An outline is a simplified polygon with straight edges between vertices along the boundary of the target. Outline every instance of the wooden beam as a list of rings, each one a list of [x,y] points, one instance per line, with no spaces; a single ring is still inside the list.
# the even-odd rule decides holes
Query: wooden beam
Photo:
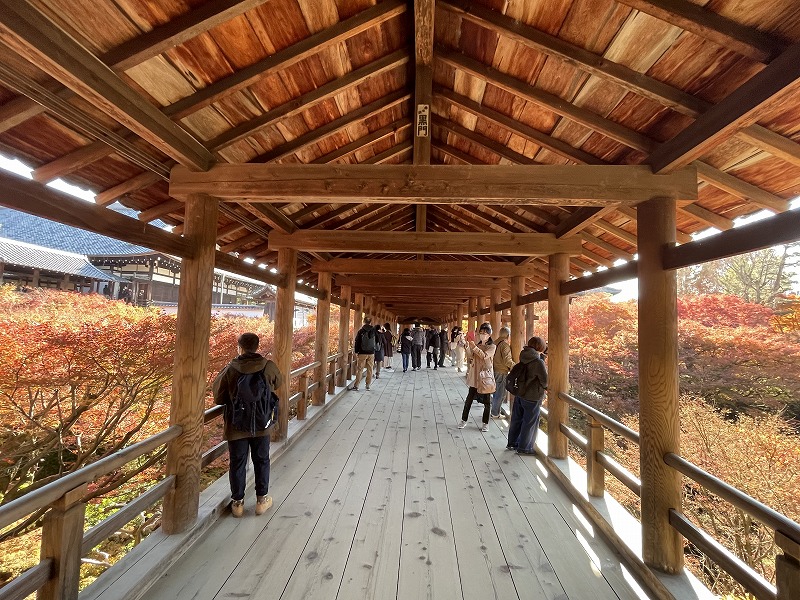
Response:
[[[180,119],[241,90],[264,78],[282,71],[315,54],[319,53],[403,13],[407,7],[404,0],[385,0],[349,18],[308,37],[253,64],[211,84],[189,96],[172,104],[164,109],[166,114],[176,119]]]
[[[422,261],[414,260],[353,259],[335,258],[329,261],[313,261],[310,268],[314,272],[328,272],[346,274],[374,274],[379,271],[383,275],[424,275],[434,277],[462,276],[468,272],[470,277],[495,277],[530,276],[536,273],[536,269],[532,265],[518,266],[511,262],[499,261],[482,261],[426,260]]]
[[[285,278],[280,274],[272,273],[270,270],[261,268],[255,264],[249,264],[240,259],[219,251],[215,252],[215,267],[229,272],[247,277],[268,284],[275,285],[280,287],[285,285]]]
[[[672,270],[740,254],[747,253],[778,245],[792,243],[800,239],[800,210],[791,210],[765,219],[726,231],[701,240],[691,242],[677,247],[665,248],[663,252],[663,261],[664,269]]]
[[[719,215],[694,203],[682,207],[680,205],[677,209],[679,213],[683,212],[695,219],[723,231],[733,228],[734,224],[732,219]]]
[[[573,235],[592,223],[602,218],[617,209],[614,205],[608,207],[583,207],[568,215],[556,228],[554,233],[558,238],[567,237]]]
[[[739,130],[755,122],[766,107],[780,98],[787,88],[800,78],[800,44],[793,44],[767,67],[755,75],[712,108],[704,113],[675,137],[654,150],[648,160],[655,172],[666,172],[672,169],[679,168],[708,153],[714,147]]]
[[[361,162],[361,164],[382,164],[391,159],[409,152],[413,151],[411,143],[407,141],[404,141]]]
[[[74,91],[96,107],[180,163],[196,169],[207,169],[213,161],[211,153],[187,132],[167,118],[155,107],[135,94],[115,73],[25,0],[11,0],[4,4],[4,9],[0,14],[0,26],[5,32],[5,42],[24,55],[35,65]]]
[[[505,278],[496,276],[492,278],[484,279],[478,282],[465,281],[463,276],[428,276],[420,274],[406,275],[391,275],[383,274],[380,280],[376,282],[373,276],[368,274],[357,274],[342,276],[337,274],[336,281],[337,285],[349,285],[353,288],[360,288],[375,286],[382,286],[402,288],[415,288],[424,289],[430,286],[443,287],[456,287],[464,289],[477,289],[482,290],[493,287],[500,288],[505,287],[507,283]]]
[[[634,259],[634,255],[617,247],[616,245],[611,244],[600,238],[583,231],[581,235],[585,242],[590,243],[603,249],[619,259],[629,261]]]
[[[124,195],[145,189],[163,180],[160,176],[148,171],[144,172],[135,176],[128,180],[98,193],[95,197],[95,203],[101,206],[106,206],[112,203]]]
[[[478,159],[471,155],[437,140],[432,141],[432,147],[453,158],[461,164],[468,165],[486,165],[486,162]]]
[[[660,196],[687,199],[697,198],[697,176],[692,166],[668,175],[653,175],[647,166],[492,165],[488,166],[322,165],[286,165],[228,164],[217,165],[207,172],[196,172],[180,166],[172,170],[170,195],[177,197],[201,190],[221,198],[248,198],[250,202],[291,199],[308,203],[355,202],[406,203],[410,201],[429,203],[463,203],[467,198],[472,203],[504,204],[516,201],[564,204],[565,199],[573,204],[602,205],[615,202],[635,204],[645,199]]]
[[[405,90],[399,90],[333,120],[317,128],[311,130],[253,159],[252,163],[267,163],[276,162],[328,137],[342,131],[353,124],[374,116],[382,112],[405,102],[411,97]]]
[[[232,252],[249,244],[262,240],[261,234],[257,233],[250,233],[229,243],[220,246],[220,251],[224,253]]]
[[[415,124],[413,140],[413,165],[430,165],[432,100],[434,27],[435,4],[434,0],[414,0],[415,78],[414,112]]]
[[[362,149],[378,141],[397,135],[411,127],[411,122],[407,119],[403,119],[379,129],[360,138],[310,162],[310,164],[326,164],[331,163],[358,150]]]
[[[183,213],[185,205],[184,202],[174,199],[170,199],[162,203],[151,208],[142,211],[136,216],[140,221],[149,222],[172,213]]]
[[[777,212],[782,212],[789,209],[789,201],[782,198],[718,169],[712,167],[700,161],[696,161],[692,164],[697,168],[698,178],[712,185],[737,197],[747,200],[764,208]]]
[[[409,62],[407,50],[399,50],[361,67],[313,90],[272,109],[261,115],[228,130],[208,142],[209,148],[215,152],[227,147],[287,118],[297,115],[320,103],[330,99],[341,93],[359,85],[370,78],[379,76]]]
[[[32,172],[32,176],[35,181],[42,183],[46,183],[77,170],[102,158],[109,155],[114,150],[104,142],[97,141],[91,143],[41,166],[37,168]]]
[[[600,288],[636,278],[638,265],[637,261],[631,261],[624,264],[567,281],[563,281],[560,285],[560,295],[571,295]]]
[[[690,32],[702,38],[713,41],[721,47],[736,52],[759,62],[768,63],[781,52],[785,45],[783,41],[770,35],[726,18],[703,7],[684,0],[617,0],[621,3]]]
[[[81,200],[38,183],[3,171],[0,175],[0,205],[4,206],[88,231],[94,232],[127,242],[147,247],[156,251],[189,258],[192,249],[184,239],[156,227],[142,223],[138,220]]]
[[[254,204],[249,207],[274,228],[285,233],[292,233],[298,229],[297,225],[278,208],[272,205],[264,204]]]
[[[295,293],[297,278],[297,253],[295,249],[286,248],[279,251],[278,262],[278,270],[285,277],[286,285],[277,289],[274,331],[274,349],[272,358],[282,375],[285,382],[277,390],[279,401],[279,420],[272,433],[272,439],[276,441],[286,438],[288,431],[289,403],[289,374],[292,368],[293,332],[293,327],[295,300]]]
[[[582,108],[578,107],[563,99],[499,71],[463,54],[438,46],[436,52],[437,59],[453,67],[487,82],[523,99],[554,112],[559,115],[582,125],[630,147],[648,153],[655,147],[655,143],[645,135]]]
[[[578,237],[560,240],[549,234],[452,233],[382,232],[377,237],[375,232],[361,231],[321,231],[315,230],[284,234],[274,232],[269,236],[270,249],[289,248],[318,251],[376,253],[376,240],[380,238],[379,247],[380,253],[414,253],[519,256],[546,255],[557,251],[578,256],[581,252],[581,241]]]
[[[447,119],[436,117],[434,120],[434,124],[448,132],[454,134],[478,145],[492,152],[501,158],[504,158],[516,164],[531,165],[541,164],[533,159],[512,150],[503,144],[459,125]]]

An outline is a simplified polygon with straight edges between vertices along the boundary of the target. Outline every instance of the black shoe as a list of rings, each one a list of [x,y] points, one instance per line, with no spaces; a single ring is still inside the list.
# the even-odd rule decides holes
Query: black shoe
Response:
[[[504,449],[509,450],[516,450],[516,447],[514,446],[509,445]]]
[[[434,370],[438,370],[438,367],[434,367]]]
[[[355,386],[352,386],[354,387],[348,388],[352,391],[359,391],[359,388]]]
[[[521,455],[532,455],[536,454],[535,451],[527,451],[519,449],[517,449],[516,452]]]

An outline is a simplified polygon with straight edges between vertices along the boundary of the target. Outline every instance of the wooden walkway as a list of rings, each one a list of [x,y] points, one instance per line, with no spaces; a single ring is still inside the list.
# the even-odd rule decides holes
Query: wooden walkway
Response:
[[[272,466],[270,490],[275,505],[263,517],[254,516],[252,488],[248,492],[245,517],[237,520],[227,514],[146,593],[149,600],[276,599],[476,599],[623,600],[645,597],[558,486],[535,457],[522,457],[505,450],[507,421],[492,421],[489,434],[479,432],[481,405],[474,406],[470,423],[465,430],[456,429],[466,391],[463,375],[449,368],[414,372],[384,371],[369,391],[349,392]]]

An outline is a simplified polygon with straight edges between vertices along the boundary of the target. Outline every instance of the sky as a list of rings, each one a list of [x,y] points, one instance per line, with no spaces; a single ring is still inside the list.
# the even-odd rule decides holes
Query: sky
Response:
[[[90,191],[68,183],[58,178],[46,185],[90,202],[94,202],[94,193]],[[616,302],[621,302],[638,298],[638,287],[636,278],[612,285],[613,287],[622,290],[616,295],[611,299]],[[18,160],[8,158],[0,154],[0,168],[31,178],[31,169]],[[763,219],[771,215],[771,211],[763,210],[746,217],[734,219],[734,228]],[[716,228],[710,228],[691,235],[695,241],[719,233]],[[800,289],[800,266],[795,270],[794,277],[795,290]],[[800,197],[793,200],[790,204],[792,210],[800,210]],[[624,263],[624,261],[617,261],[615,265]],[[305,295],[299,294],[305,299]]]

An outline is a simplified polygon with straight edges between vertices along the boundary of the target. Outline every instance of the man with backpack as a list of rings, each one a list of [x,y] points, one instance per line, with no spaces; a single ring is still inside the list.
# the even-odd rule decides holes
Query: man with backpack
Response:
[[[366,384],[365,389],[369,392],[373,373],[373,367],[375,359],[375,330],[371,325],[371,317],[365,317],[363,321],[363,327],[355,334],[354,350],[357,356],[357,365],[354,384],[350,389],[356,391],[360,382],[363,369],[366,368]]]
[[[261,515],[272,506],[272,498],[268,494],[270,467],[270,427],[278,418],[278,398],[274,391],[280,387],[283,377],[275,363],[258,353],[259,337],[254,333],[243,333],[237,340],[239,354],[222,370],[213,382],[213,392],[216,404],[224,406],[224,439],[228,441],[230,465],[229,474],[232,501],[231,508],[234,517],[239,518],[243,516],[248,451],[251,456],[254,468],[256,499],[255,515]]]

